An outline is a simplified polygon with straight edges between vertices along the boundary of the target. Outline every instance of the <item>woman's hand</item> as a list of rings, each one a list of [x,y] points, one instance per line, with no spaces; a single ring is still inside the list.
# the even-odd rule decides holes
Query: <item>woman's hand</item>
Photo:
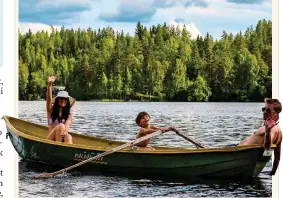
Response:
[[[57,75],[53,74],[49,76],[48,79],[48,85],[52,85],[52,83],[54,83],[56,79],[56,76]]]
[[[68,133],[69,132],[65,131],[61,133],[61,142],[65,142],[65,137]]]

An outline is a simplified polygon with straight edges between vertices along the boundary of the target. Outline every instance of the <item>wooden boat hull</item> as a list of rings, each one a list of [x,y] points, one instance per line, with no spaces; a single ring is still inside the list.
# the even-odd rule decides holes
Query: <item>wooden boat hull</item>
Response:
[[[271,152],[267,156],[263,156],[264,148],[259,145],[252,145],[250,146],[244,146],[221,148],[197,149],[188,149],[164,147],[155,147],[155,151],[141,150],[135,150],[128,148],[106,156],[99,160],[95,160],[80,167],[77,170],[89,172],[95,171],[121,173],[140,175],[144,176],[151,175],[174,178],[179,178],[198,177],[207,178],[211,177],[216,178],[224,178],[239,179],[257,177],[271,157]],[[37,134],[41,134],[42,130],[47,130],[47,127],[35,124],[11,117],[3,116],[6,123],[8,134],[15,149],[22,159],[30,161],[34,161],[63,167],[67,167],[111,149],[124,143],[123,142],[113,141],[75,134],[73,134],[74,145],[70,145],[47,140],[39,135],[35,136],[36,131],[41,131]],[[76,144],[76,138],[78,143],[83,139],[88,139],[87,145]]]

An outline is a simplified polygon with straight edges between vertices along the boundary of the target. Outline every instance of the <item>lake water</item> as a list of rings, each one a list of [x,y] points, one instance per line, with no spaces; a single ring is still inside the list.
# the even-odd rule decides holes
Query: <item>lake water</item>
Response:
[[[146,111],[150,114],[152,121],[152,125],[162,126],[174,126],[178,129],[182,130],[184,134],[199,141],[211,147],[220,147],[229,144],[235,144],[246,138],[256,129],[263,125],[261,108],[265,103],[187,103],[165,102],[161,103],[137,102],[77,102],[72,108],[73,118],[73,122],[70,130],[74,132],[101,137],[113,140],[130,141],[134,139],[139,127],[135,124],[135,119],[138,113],[142,111]],[[210,197],[270,197],[272,193],[272,180],[268,173],[271,169],[272,163],[270,161],[259,176],[249,183],[245,184],[236,182],[214,183],[213,184],[200,182],[193,183],[189,182],[175,182],[141,178],[121,177],[115,176],[68,174],[62,177],[57,177],[49,179],[37,180],[30,179],[29,175],[35,175],[39,173],[35,170],[26,165],[24,162],[20,162],[19,169],[19,197],[122,197],[201,197],[205,196]],[[44,101],[19,101],[19,118],[46,125],[46,110]],[[172,133],[166,133],[161,136],[154,137],[151,142],[151,145],[169,146],[190,148],[194,147],[191,143]]]

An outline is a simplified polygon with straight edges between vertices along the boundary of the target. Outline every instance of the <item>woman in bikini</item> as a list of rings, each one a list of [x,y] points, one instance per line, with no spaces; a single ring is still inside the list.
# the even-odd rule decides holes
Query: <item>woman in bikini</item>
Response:
[[[54,75],[49,76],[48,80],[47,97],[46,101],[47,115],[49,131],[49,133],[47,137],[48,140],[51,140],[73,144],[72,137],[68,132],[72,121],[72,116],[70,112],[71,107],[75,104],[75,99],[69,96],[67,91],[60,91],[58,92],[56,97],[52,98],[52,84],[56,79],[56,75],[52,74]]]

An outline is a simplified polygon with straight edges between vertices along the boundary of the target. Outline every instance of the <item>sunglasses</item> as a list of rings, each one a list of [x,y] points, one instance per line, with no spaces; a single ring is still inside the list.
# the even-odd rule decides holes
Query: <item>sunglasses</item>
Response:
[[[275,111],[270,109],[270,108],[263,107],[262,110],[262,112],[267,112],[268,113],[275,112]]]

